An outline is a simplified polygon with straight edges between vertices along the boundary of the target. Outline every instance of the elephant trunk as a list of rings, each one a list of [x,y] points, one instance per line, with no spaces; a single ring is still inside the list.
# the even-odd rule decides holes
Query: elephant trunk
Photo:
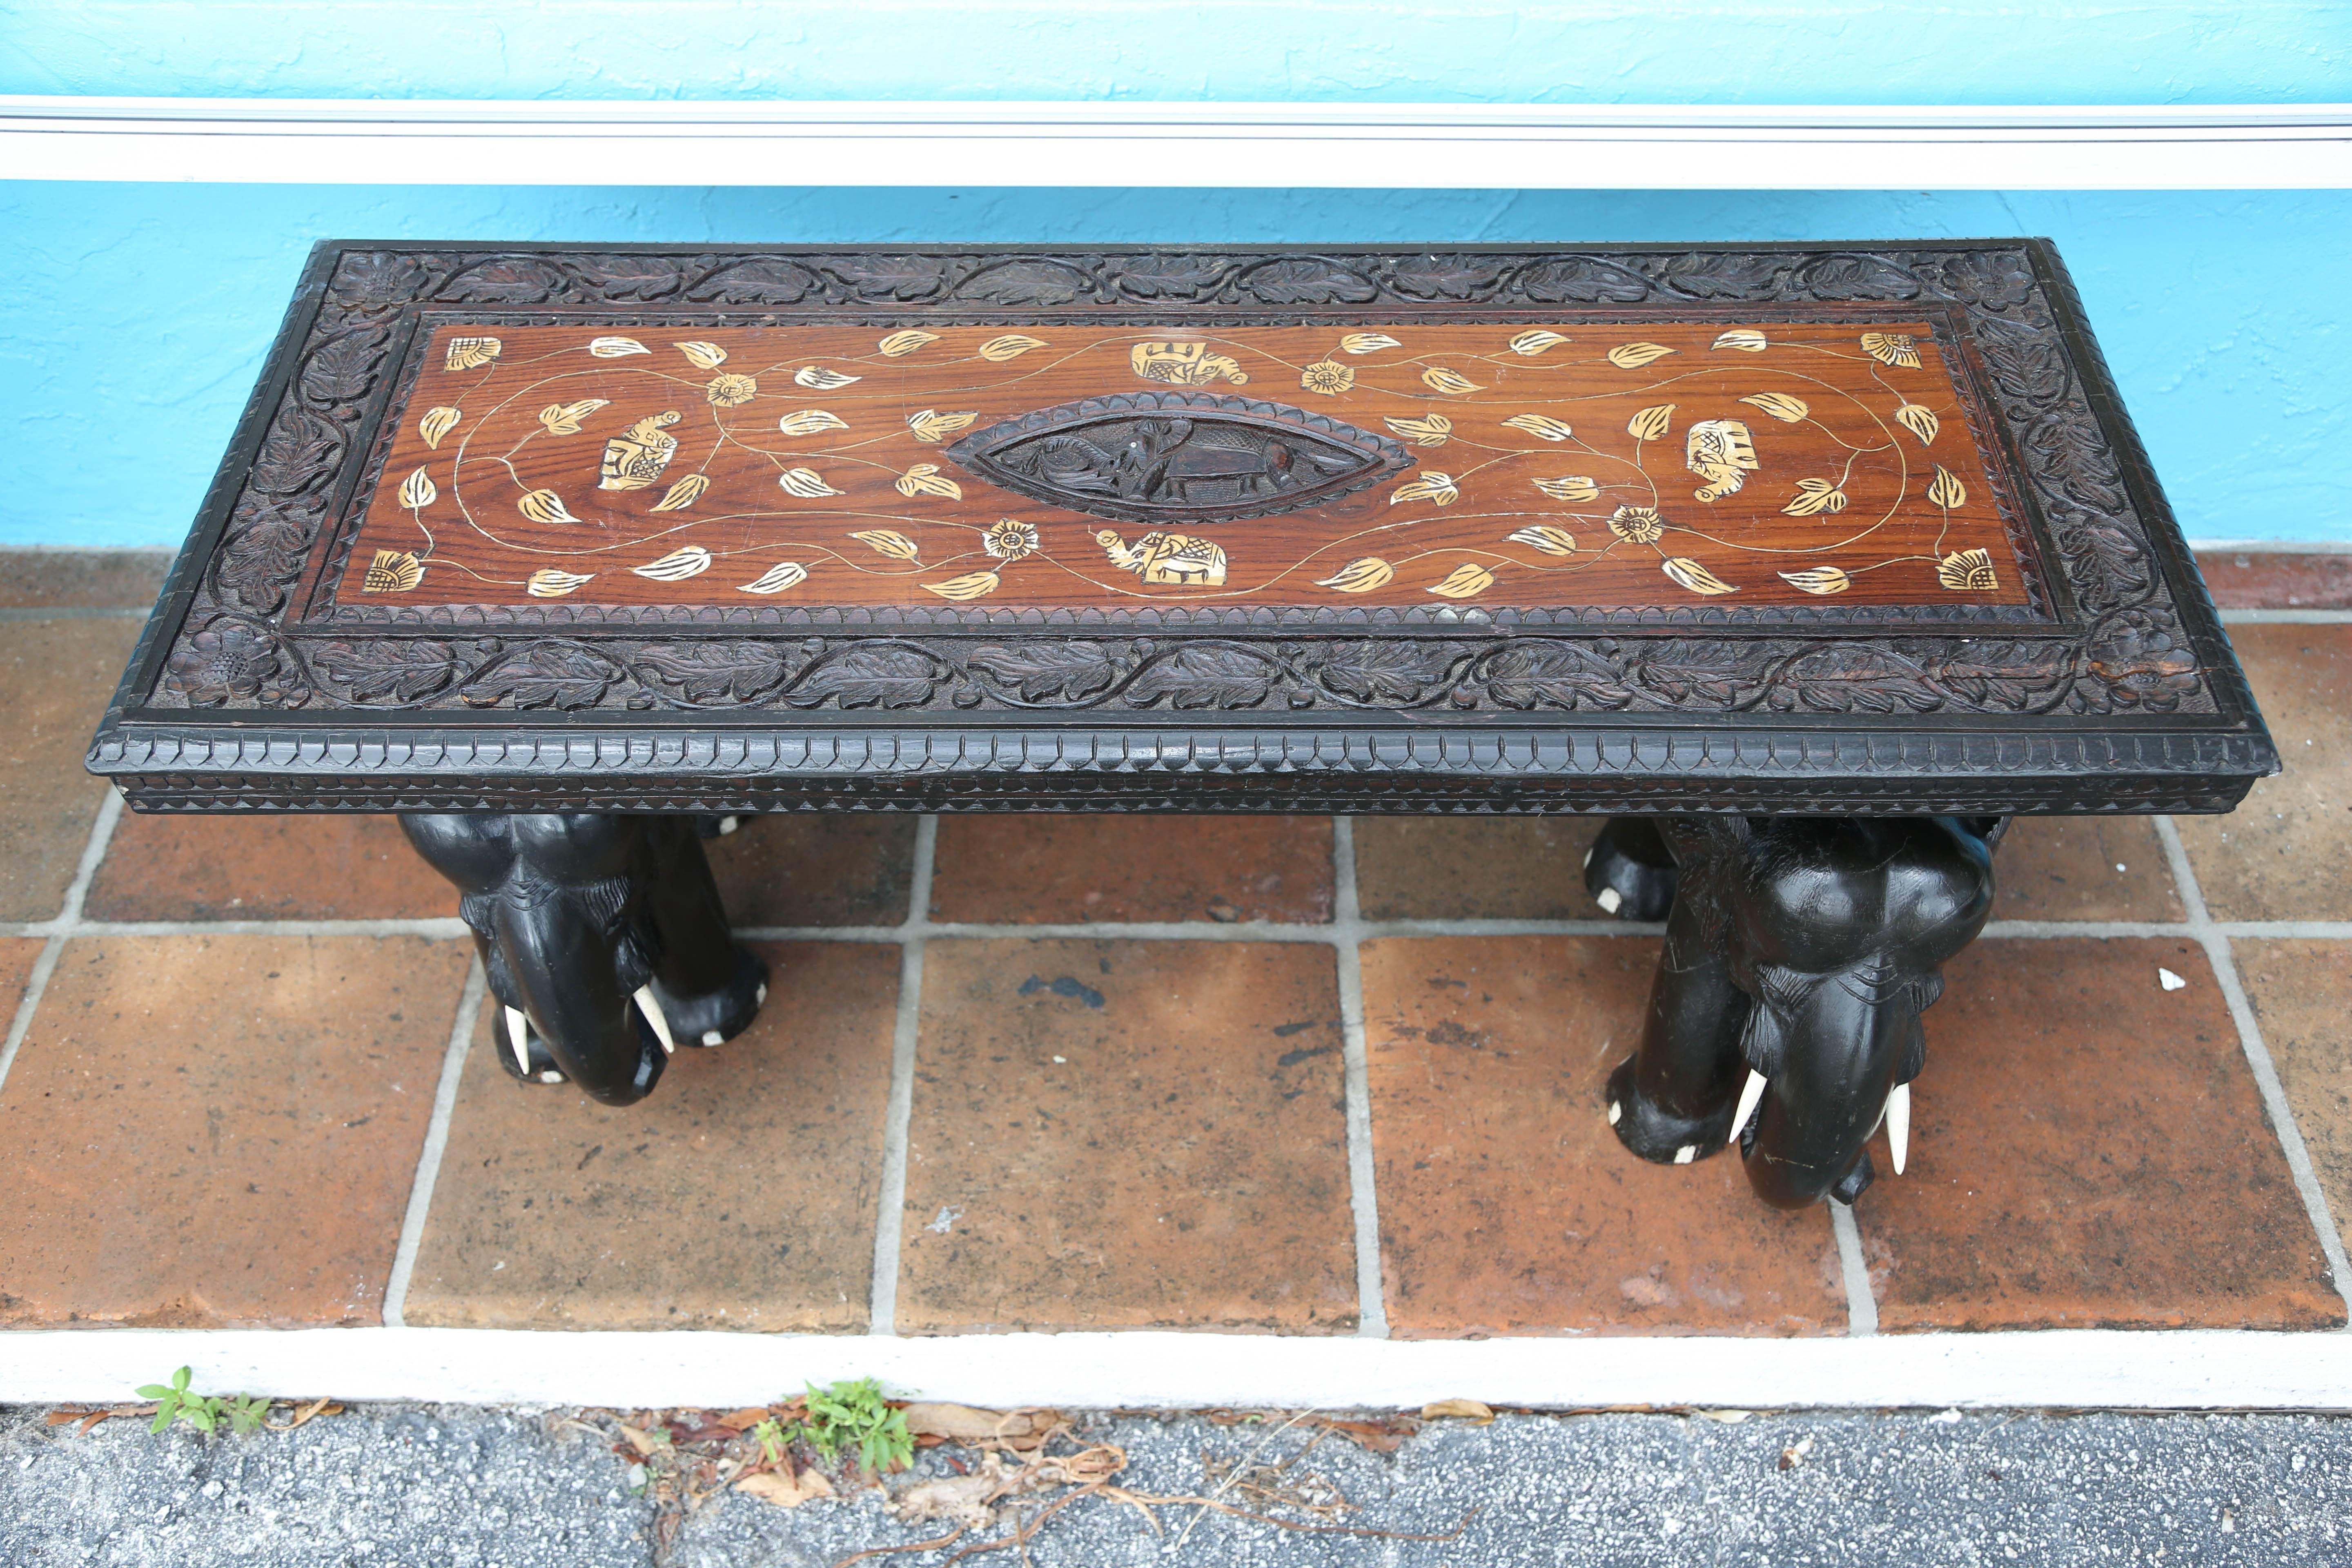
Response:
[[[1869,1184],[1874,1173],[1864,1145],[1877,1126],[1896,1089],[1917,1073],[1925,1059],[1920,1012],[1935,996],[1934,976],[1906,972],[1880,956],[1816,977],[1774,974],[1766,989],[1773,994],[1750,1016],[1750,1033],[1742,1048],[1752,1071],[1737,1127],[1752,1190],[1772,1206],[1801,1210],[1829,1195],[1849,1204]],[[1745,1114],[1751,1102],[1761,1108],[1752,1123]]]

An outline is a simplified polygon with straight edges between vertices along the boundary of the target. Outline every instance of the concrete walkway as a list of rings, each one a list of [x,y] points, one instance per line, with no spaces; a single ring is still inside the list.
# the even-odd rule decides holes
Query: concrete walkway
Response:
[[[1356,1507],[1336,1518],[1367,1534],[1307,1534],[1181,1506],[1160,1508],[1158,1537],[1137,1509],[1087,1496],[1045,1523],[1029,1548],[1036,1568],[1107,1568],[1175,1563],[1239,1568],[1370,1564],[1408,1568],[1508,1568],[1537,1563],[1642,1567],[2149,1563],[2316,1565],[2352,1562],[2352,1421],[2307,1415],[1756,1415],[1738,1421],[1663,1415],[1506,1416],[1488,1426],[1437,1422],[1385,1455],[1281,1419],[1224,1426],[1197,1415],[1076,1417],[1078,1440],[1124,1448],[1122,1484],[1142,1493],[1202,1494],[1217,1487],[1203,1462],[1283,1466],[1283,1483],[1313,1499],[1340,1494]],[[938,1537],[947,1523],[900,1524],[873,1490],[787,1510],[729,1491],[684,1520],[663,1546],[653,1504],[630,1491],[631,1469],[571,1413],[384,1405],[320,1418],[292,1433],[206,1440],[184,1430],[156,1438],[136,1420],[112,1419],[85,1436],[23,1406],[0,1414],[0,1561],[16,1568],[89,1564],[261,1568],[826,1568],[856,1552]],[[971,1531],[952,1547],[895,1558],[907,1568],[930,1568],[987,1534]],[[971,1452],[946,1447],[919,1457],[917,1479]],[[964,1560],[1011,1567],[1011,1550]]]

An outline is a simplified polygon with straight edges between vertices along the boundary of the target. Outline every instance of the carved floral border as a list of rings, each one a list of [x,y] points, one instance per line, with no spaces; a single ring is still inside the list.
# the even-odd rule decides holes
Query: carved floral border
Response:
[[[2121,458],[2102,432],[2062,318],[2023,245],[1918,248],[1314,255],[1145,251],[1044,255],[973,252],[724,253],[341,249],[147,701],[152,708],[653,710],[754,709],[1064,710],[1094,709],[1889,713],[2218,712],[2217,700],[2135,512]],[[282,625],[320,531],[350,490],[414,313],[421,307],[612,307],[1117,310],[1196,314],[1272,309],[1349,319],[1381,308],[1799,304],[1953,305],[2004,429],[1974,433],[1989,448],[2004,437],[2046,524],[2079,632],[2028,637],[2000,622],[1928,635],[1741,635],[1722,610],[1643,612],[1624,629],[1580,627],[1576,635],[1395,636],[1378,625],[1306,637],[1297,626],[1114,636],[971,627],[937,635],[730,636],[724,622],[590,637],[428,614],[398,634],[289,636]]]

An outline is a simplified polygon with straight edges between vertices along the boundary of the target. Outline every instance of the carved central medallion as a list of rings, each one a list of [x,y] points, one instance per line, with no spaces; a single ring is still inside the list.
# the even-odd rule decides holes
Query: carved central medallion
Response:
[[[948,458],[990,483],[1057,507],[1135,523],[1211,523],[1289,511],[1356,493],[1406,467],[1412,459],[1402,447],[1384,437],[1297,407],[1234,396],[1172,392],[1111,395],[1050,407],[980,430],[946,449]]]

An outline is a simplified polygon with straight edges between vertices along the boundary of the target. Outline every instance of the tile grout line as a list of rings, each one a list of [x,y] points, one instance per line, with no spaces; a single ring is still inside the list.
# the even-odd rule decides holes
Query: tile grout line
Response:
[[[395,1250],[381,1314],[385,1327],[404,1328],[405,1299],[446,1146],[448,1131],[486,990],[486,973],[478,953],[470,961],[436,1088],[435,1098]]]
[[[1869,1279],[1857,1221],[1851,1206],[1828,1200],[1845,1293],[1849,1320],[1848,1337],[1870,1337],[1878,1334],[1878,1314]]]
[[[2352,1268],[2315,1168],[2237,970],[2229,938],[2212,921],[2177,826],[2169,816],[2153,817],[2194,936],[2207,954],[2241,1037],[2241,1045],[2330,1271],[2331,1282],[2340,1298],[2352,1307]]]
[[[1343,816],[1331,817],[1335,907],[1328,937],[1336,951],[1339,997],[1341,1012],[1346,1139],[1359,1296],[1359,1338],[1389,1338],[1380,1247],[1379,1211],[1371,1131],[1367,1023],[1363,995],[1360,944],[1363,935],[1351,819]]]
[[[870,1286],[868,1336],[894,1336],[898,1279],[903,1242],[903,1215],[910,1136],[911,1098],[919,1040],[922,978],[936,853],[938,817],[929,813],[919,819],[909,882],[908,914],[897,931],[903,949],[893,1037],[890,1084],[887,1107]]]
[[[2218,612],[2223,625],[2253,624],[2292,624],[2322,625],[2352,623],[2352,610],[2318,608],[2224,608]]]
[[[68,941],[80,926],[83,907],[99,866],[102,862],[123,809],[121,795],[110,785],[106,791],[85,843],[76,871],[64,894],[58,918],[43,934],[47,938],[27,977],[25,991],[0,1050],[0,1090],[5,1090],[5,1084]]]

